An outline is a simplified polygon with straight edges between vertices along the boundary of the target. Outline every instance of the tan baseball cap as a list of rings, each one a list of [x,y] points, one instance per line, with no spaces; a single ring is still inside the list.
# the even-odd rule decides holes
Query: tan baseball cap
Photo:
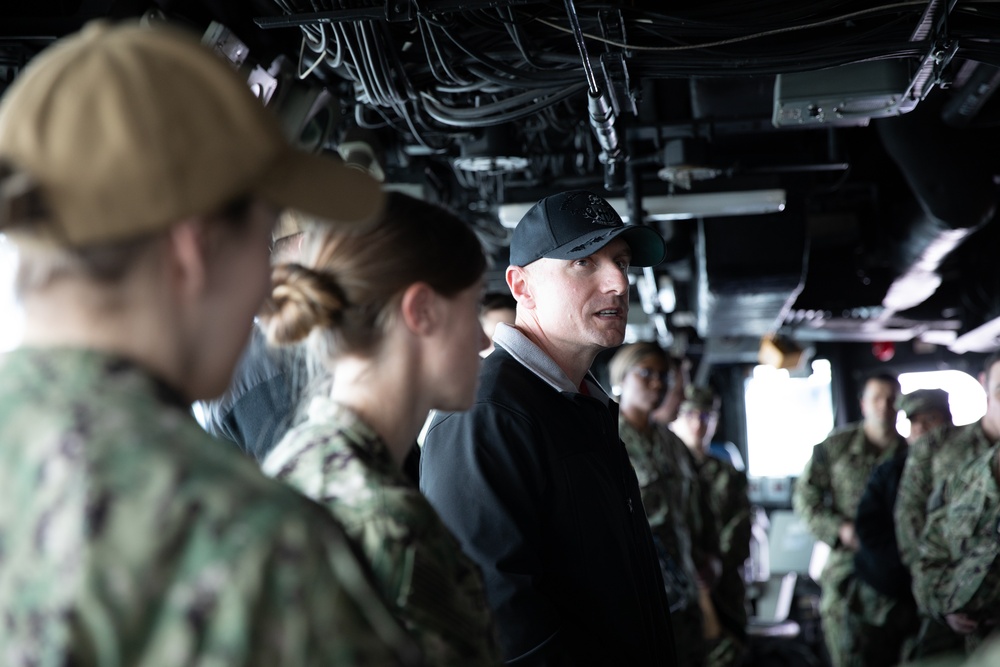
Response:
[[[371,220],[380,210],[384,199],[378,182],[365,173],[326,156],[310,154],[293,147],[283,134],[276,116],[258,101],[234,69],[190,35],[176,27],[143,27],[133,23],[113,25],[100,20],[59,41],[33,59],[0,100],[0,156],[36,179],[55,226],[54,235],[71,246],[122,240],[162,229],[187,216],[210,213],[241,196],[256,196],[278,207],[293,207],[325,219],[347,222]]]

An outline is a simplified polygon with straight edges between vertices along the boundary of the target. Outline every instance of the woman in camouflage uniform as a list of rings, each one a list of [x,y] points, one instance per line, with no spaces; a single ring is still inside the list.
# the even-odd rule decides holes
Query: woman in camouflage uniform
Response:
[[[0,229],[18,249],[19,268],[14,287],[24,309],[25,332],[19,348],[0,355],[0,614],[0,661],[6,667],[81,665],[319,666],[406,663],[414,644],[377,597],[342,530],[315,504],[261,474],[254,463],[205,434],[191,415],[190,404],[223,392],[269,285],[268,241],[280,205],[363,225],[378,212],[382,198],[377,181],[320,156],[298,152],[283,137],[278,119],[260,104],[234,69],[188,33],[166,26],[98,23],[59,41],[36,57],[5,92],[0,107]]]
[[[705,524],[707,508],[701,501],[696,471],[682,441],[670,431],[651,422],[651,413],[662,401],[666,392],[670,361],[665,351],[653,342],[640,342],[621,347],[608,365],[613,391],[619,395],[620,409],[619,432],[637,476],[645,509],[659,557],[670,608],[679,667],[705,666],[706,654],[702,611],[699,605],[699,567],[706,559],[706,550],[701,548],[706,537],[714,533],[713,524]]]
[[[389,194],[385,210],[375,224],[359,232],[318,223],[305,233],[300,263],[280,264],[275,268],[273,293],[262,317],[270,342],[289,345],[306,339],[308,356],[332,372],[332,389],[311,399],[306,420],[290,430],[263,462],[265,472],[288,482],[327,507],[341,522],[369,560],[384,595],[417,638],[431,664],[468,666],[500,663],[479,569],[465,555],[431,506],[400,467],[431,409],[460,410],[469,408],[475,392],[481,351],[488,343],[478,319],[485,259],[476,235],[459,219],[441,208],[398,193]]]

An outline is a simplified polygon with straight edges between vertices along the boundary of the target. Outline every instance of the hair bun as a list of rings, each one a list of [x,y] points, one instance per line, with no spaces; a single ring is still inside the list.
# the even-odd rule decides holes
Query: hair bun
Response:
[[[286,345],[298,342],[306,338],[315,327],[334,327],[339,323],[346,301],[340,288],[333,277],[298,264],[292,263],[275,266],[272,276],[273,289],[270,297],[266,300],[261,314],[268,342],[273,345]]]

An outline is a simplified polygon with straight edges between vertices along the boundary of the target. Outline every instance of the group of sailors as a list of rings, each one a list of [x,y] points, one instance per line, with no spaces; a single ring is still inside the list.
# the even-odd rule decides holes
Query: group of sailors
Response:
[[[988,641],[1000,619],[1000,485],[1000,355],[989,356],[980,377],[986,393],[986,414],[978,421],[958,428],[953,424],[948,393],[940,389],[921,389],[902,396],[895,376],[877,375],[866,379],[860,401],[863,421],[838,429],[817,446],[795,486],[792,504],[817,538],[833,547],[821,577],[822,594],[820,608],[827,650],[833,667],[909,664],[982,665],[997,664],[999,645]],[[904,413],[912,426],[906,440],[896,430],[897,408]]]
[[[0,654],[8,665],[499,665],[742,665],[747,659],[744,565],[750,550],[751,514],[745,473],[711,451],[720,400],[711,390],[684,382],[684,368],[653,342],[624,345],[630,266],[654,266],[664,258],[664,239],[651,227],[625,224],[605,199],[583,189],[545,197],[526,213],[512,235],[505,302],[510,316],[488,337],[480,320],[487,259],[473,230],[442,206],[384,189],[362,172],[297,149],[229,66],[178,28],[97,23],[54,44],[29,65],[0,101],[0,229],[19,251],[15,290],[25,312],[24,343],[0,359],[0,586]],[[833,551],[823,582],[824,627],[835,667],[930,655],[934,641],[974,649],[996,621],[1000,388],[1000,362],[985,368],[989,407],[980,423],[955,429],[939,392],[902,397],[914,430],[910,448],[895,431],[896,379],[872,377],[861,398],[864,421],[821,442],[796,487],[795,507]],[[272,402],[289,375],[302,375],[309,401]],[[616,402],[590,371],[599,352],[618,348],[608,367]],[[243,446],[243,453],[220,443],[194,421],[191,404],[201,405],[205,426]],[[276,223],[291,220],[294,234],[275,234]]]
[[[0,654],[7,665],[526,665],[702,665],[709,651],[690,647],[694,638],[726,656],[738,654],[738,626],[720,600],[731,570],[722,555],[713,507],[692,509],[688,543],[680,533],[682,506],[656,501],[678,482],[691,494],[705,460],[701,443],[669,454],[687,465],[684,481],[652,461],[636,476],[648,424],[634,423],[634,446],[623,447],[617,406],[590,371],[598,353],[622,345],[628,313],[628,267],[656,265],[665,255],[664,239],[651,227],[625,225],[607,201],[585,190],[546,196],[527,212],[513,234],[505,279],[516,304],[513,324],[497,324],[492,353],[479,318],[487,259],[473,230],[446,208],[384,189],[366,174],[290,145],[274,118],[229,66],[178,27],[98,23],[57,42],[32,61],[0,100],[0,230],[18,251],[15,291],[26,321],[21,345],[0,357],[0,486]],[[311,397],[265,433],[230,415],[255,403],[217,398],[239,383],[251,398],[289,367],[280,355],[252,363],[254,345],[303,350]],[[633,388],[648,387],[663,398],[663,374],[648,365],[665,359],[642,350],[621,370],[622,404],[636,416]],[[232,434],[256,445],[248,457],[208,435],[191,414],[195,403]],[[671,629],[671,608],[702,610],[695,638],[691,623]],[[695,426],[704,421],[705,403],[692,394],[680,409]],[[292,215],[300,232],[274,243],[276,224]],[[689,576],[684,589],[665,586],[664,576]],[[407,465],[422,437],[417,474]],[[643,507],[660,514],[655,535]],[[675,645],[698,662],[679,662]]]

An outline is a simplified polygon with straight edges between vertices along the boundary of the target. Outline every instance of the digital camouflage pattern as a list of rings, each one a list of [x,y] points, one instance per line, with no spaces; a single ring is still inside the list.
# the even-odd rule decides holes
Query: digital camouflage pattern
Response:
[[[173,391],[128,361],[102,353],[62,348],[17,350],[0,356],[0,487],[5,491],[0,510],[0,662],[7,667],[150,665],[229,666],[411,664],[417,652],[408,636],[383,606],[339,528],[312,503],[262,475],[251,461],[205,434]]]
[[[703,663],[705,650],[697,580],[698,574],[694,558],[695,544],[704,530],[704,520],[697,474],[683,441],[671,431],[655,427],[642,434],[624,419],[619,418],[619,432],[637,477],[642,501],[658,555],[671,613],[671,619],[679,665],[699,665]]]
[[[910,572],[900,561],[895,537],[893,508],[908,449],[900,446],[892,458],[876,466],[869,478],[858,506],[855,529],[860,545],[854,556],[854,571],[846,586],[847,614],[847,630],[843,636],[850,643],[845,649],[857,667],[898,664],[904,652],[903,648],[917,633],[918,624],[916,605],[912,597]]]
[[[722,564],[720,580],[712,592],[712,602],[721,620],[724,636],[710,648],[707,664],[711,667],[728,667],[742,664],[745,648],[745,630],[747,619],[744,566],[750,555],[751,515],[747,477],[730,463],[707,455],[697,468],[701,488],[707,499],[717,531]]]
[[[479,568],[464,554],[431,505],[394,462],[386,444],[356,413],[326,397],[315,397],[310,404],[307,420],[287,433],[263,463],[265,472],[289,483],[325,506],[339,521],[368,558],[383,593],[418,640],[429,662],[435,665],[498,665],[501,660]]]
[[[918,557],[927,513],[927,503],[934,489],[961,467],[993,446],[983,430],[980,421],[960,427],[943,427],[924,436],[911,445],[899,487],[895,511],[896,536],[901,558],[905,564],[912,567]]]
[[[917,629],[917,614],[913,600],[900,601],[883,594],[855,575],[845,582],[844,594],[846,609],[844,631],[839,637],[849,667],[868,667],[878,665],[894,665],[900,662],[904,644]]]
[[[1000,664],[1000,636],[990,639],[985,642],[965,661],[960,664],[960,667],[995,667]],[[920,667],[952,667],[946,664],[938,665],[925,665],[921,662]]]
[[[920,575],[915,566],[919,556],[927,514],[927,504],[933,492],[954,472],[992,446],[979,421],[962,427],[946,426],[929,433],[911,445],[900,483],[895,512],[895,526],[900,557],[910,567],[914,580],[914,588],[922,584],[916,580]],[[927,610],[922,610],[922,627],[908,649],[910,655],[919,656],[932,655],[964,648],[964,640],[944,623],[933,619]]]
[[[920,606],[939,619],[950,613],[964,613],[980,621],[980,630],[966,637],[966,647],[971,650],[991,631],[1000,615],[1000,564],[997,559],[1000,554],[1000,493],[995,468],[998,449],[994,447],[969,462],[941,484],[928,502],[928,517],[922,537],[923,544],[914,567],[914,594]]]
[[[850,664],[852,657],[849,653],[851,642],[846,633],[848,608],[846,584],[853,572],[853,552],[839,543],[839,526],[846,521],[853,522],[868,479],[874,467],[895,455],[896,448],[907,446],[901,435],[896,443],[881,450],[869,442],[863,431],[863,423],[859,422],[834,431],[826,440],[814,446],[813,453],[796,483],[793,495],[793,508],[805,521],[816,538],[833,547],[821,576],[821,596],[820,609],[827,647],[834,667]]]
[[[699,529],[701,521],[698,513],[696,473],[688,457],[683,442],[670,431],[654,428],[646,434],[641,433],[623,419],[619,419],[619,432],[637,476],[643,504],[660,558],[671,611],[698,606],[697,571],[692,557],[693,543],[692,535]]]

